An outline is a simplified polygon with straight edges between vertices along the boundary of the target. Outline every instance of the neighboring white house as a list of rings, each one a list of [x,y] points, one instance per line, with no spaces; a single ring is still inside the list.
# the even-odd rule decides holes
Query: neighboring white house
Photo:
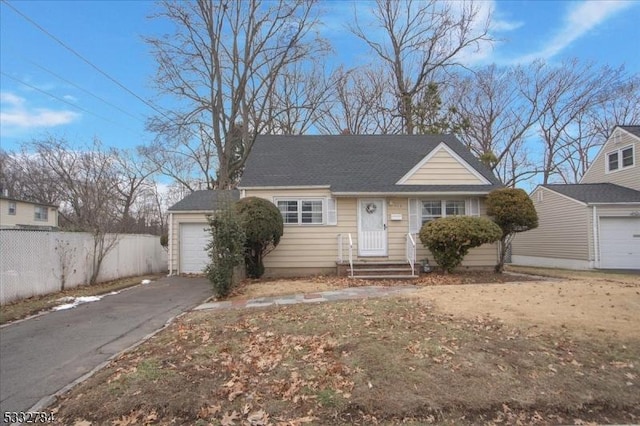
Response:
[[[579,184],[556,184],[540,185],[532,192],[531,196],[539,217],[539,228],[516,235],[512,245],[512,263],[522,265],[556,267],[575,269],[640,269],[640,126],[617,126],[596,157]]]
[[[42,204],[10,197],[6,195],[0,195],[0,229],[17,229],[15,228],[26,229],[51,230],[58,227],[58,207],[53,205]]]

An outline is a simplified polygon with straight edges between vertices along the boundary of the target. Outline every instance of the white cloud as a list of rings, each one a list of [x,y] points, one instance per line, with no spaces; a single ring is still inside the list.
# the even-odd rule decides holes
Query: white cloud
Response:
[[[480,36],[486,29],[488,33],[488,37],[495,40],[484,40],[480,41],[476,44],[465,49],[457,56],[457,60],[467,66],[472,66],[493,61],[494,47],[499,41],[495,33],[503,33],[513,31],[521,27],[523,22],[512,21],[499,17],[496,11],[496,2],[491,0],[468,3],[454,1],[450,2],[452,10],[460,14],[467,8],[471,6],[475,9],[475,15],[474,20],[471,25],[471,34],[475,36]]]
[[[489,29],[493,32],[507,32],[516,30],[523,26],[524,22],[520,21],[516,21],[512,22],[495,18],[493,18]]]
[[[513,60],[514,63],[526,63],[540,58],[545,59],[549,59],[558,54],[568,47],[575,41],[606,20],[625,9],[634,5],[636,3],[630,1],[616,0],[609,1],[583,1],[576,6],[569,10],[563,21],[563,25],[547,43],[539,50],[519,57]]]
[[[0,102],[2,106],[0,110],[0,125],[9,129],[24,130],[53,127],[70,123],[78,119],[81,115],[71,110],[56,110],[45,108],[28,107],[26,99],[9,92],[2,92],[0,95]]]

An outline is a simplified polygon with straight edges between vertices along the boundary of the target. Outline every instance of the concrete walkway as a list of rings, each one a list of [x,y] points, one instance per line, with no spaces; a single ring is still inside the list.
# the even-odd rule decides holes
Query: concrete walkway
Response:
[[[221,310],[226,309],[259,308],[264,307],[289,305],[303,303],[317,303],[341,300],[349,300],[382,297],[400,294],[406,294],[414,292],[420,288],[415,286],[396,286],[392,287],[374,286],[362,286],[314,293],[287,295],[276,296],[242,300],[225,301],[204,303],[193,309],[196,310]]]

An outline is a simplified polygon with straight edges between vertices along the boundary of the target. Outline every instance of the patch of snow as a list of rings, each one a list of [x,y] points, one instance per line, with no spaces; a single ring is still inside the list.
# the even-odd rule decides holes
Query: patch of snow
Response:
[[[142,284],[144,285],[152,283],[151,282],[151,280],[147,279],[143,280],[142,279]]]
[[[63,300],[71,303],[66,303],[52,308],[53,311],[57,311],[71,309],[81,304],[86,303],[98,301],[104,296],[85,296],[81,297],[66,297],[59,300],[65,299]]]

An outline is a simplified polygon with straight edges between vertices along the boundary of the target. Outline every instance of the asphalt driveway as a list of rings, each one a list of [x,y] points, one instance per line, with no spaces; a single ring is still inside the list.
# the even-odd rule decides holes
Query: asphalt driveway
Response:
[[[141,285],[104,298],[99,301],[82,304],[72,309],[54,312],[28,320],[16,323],[0,329],[0,412],[25,411],[37,404],[41,404],[51,395],[89,372],[115,354],[131,346],[149,334],[164,326],[167,321],[179,314],[196,306],[212,294],[210,284],[203,278],[166,277],[145,285]]]

